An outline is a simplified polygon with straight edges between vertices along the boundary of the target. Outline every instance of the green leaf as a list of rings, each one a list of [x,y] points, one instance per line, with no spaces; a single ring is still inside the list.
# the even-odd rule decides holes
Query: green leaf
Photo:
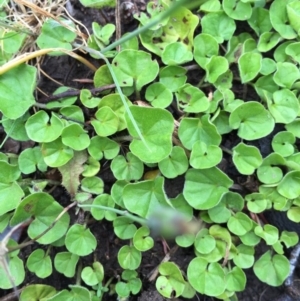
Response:
[[[200,67],[204,69],[206,65],[209,61],[212,56],[217,56],[219,51],[219,46],[217,41],[212,35],[201,33],[194,38],[194,57],[195,61],[199,64]]]
[[[263,58],[262,61],[262,66],[260,72],[260,73],[264,75],[268,75],[276,71],[276,65],[275,61],[269,58]]]
[[[277,190],[281,195],[287,198],[292,199],[297,198],[299,195],[300,197],[300,188],[299,183],[300,175],[300,171],[291,171],[286,174],[278,185]]]
[[[219,145],[221,141],[221,137],[216,128],[209,120],[209,115],[205,115],[200,118],[189,118],[185,117],[181,120],[178,131],[178,134],[183,146],[191,151],[193,146],[196,141],[201,141],[209,145]]]
[[[26,131],[30,139],[37,142],[43,143],[51,142],[58,138],[61,135],[64,125],[62,121],[56,114],[52,113],[50,118],[45,111],[42,110],[29,117],[25,125]]]
[[[254,30],[258,37],[259,36],[264,32],[268,32],[271,30],[272,26],[269,15],[269,10],[266,9],[261,7],[254,7],[252,11],[252,15],[251,16],[249,20],[248,18],[248,23],[253,30]]]
[[[243,209],[244,205],[244,201],[240,194],[229,191],[223,195],[219,204],[212,208],[208,209],[208,214],[211,220],[216,223],[226,223],[231,216],[233,211],[234,212],[240,211]]]
[[[274,29],[285,39],[293,39],[297,37],[297,33],[289,23],[288,25],[288,19],[287,8],[289,4],[295,0],[288,0],[284,2],[280,0],[276,0],[274,1],[273,1],[270,7],[270,20]]]
[[[66,235],[65,242],[66,247],[68,251],[76,255],[81,256],[85,256],[90,254],[95,250],[97,245],[97,241],[95,237],[88,228],[87,228],[82,225],[78,224],[73,224],[69,229]]]
[[[295,152],[295,148],[294,145],[296,141],[296,140],[295,136],[291,133],[286,131],[283,131],[278,133],[273,137],[272,142],[272,147],[274,151],[283,157],[287,157],[291,155]]]
[[[257,49],[260,52],[267,52],[274,48],[282,39],[280,35],[280,34],[272,32],[264,32],[260,37],[258,42]]]
[[[141,262],[141,252],[137,250],[134,246],[129,246],[125,245],[119,250],[118,255],[118,261],[120,265],[123,269],[134,270],[138,268]]]
[[[94,194],[102,194],[103,192],[104,187],[104,183],[102,179],[96,176],[92,177],[84,178],[81,182],[81,189],[86,192],[88,192]]]
[[[272,184],[277,183],[282,179],[283,173],[280,167],[281,165],[285,165],[285,161],[283,157],[280,155],[276,153],[271,153],[270,155],[265,158],[264,158],[263,162],[259,168],[258,167],[257,173],[258,179],[263,183],[268,184]]]
[[[59,167],[64,165],[69,161],[71,160],[74,154],[74,151],[70,148],[64,145],[61,140],[60,138],[57,139],[49,143],[43,143],[42,146],[42,153],[46,164],[51,167]]]
[[[46,104],[46,108],[49,109],[57,108],[72,107],[72,105],[76,102],[77,98],[77,96],[70,96],[66,97],[60,98],[59,99],[54,101],[48,102]],[[55,95],[68,91],[75,91],[75,89],[65,86],[60,86],[60,87],[56,89],[53,93],[53,95]],[[76,107],[75,105],[74,107]]]
[[[97,111],[95,115],[96,119],[92,120],[91,122],[98,136],[109,136],[117,132],[118,131],[119,123],[119,119],[118,117],[110,107],[106,106],[104,106]]]
[[[173,98],[173,95],[171,91],[164,84],[155,82],[151,84],[147,87],[145,96],[146,100],[150,102],[153,107],[158,108],[165,108],[169,106],[172,102]]]
[[[44,161],[42,155],[40,147],[33,147],[35,148],[30,148],[26,149],[19,155],[18,160],[18,164],[21,172],[25,174],[29,174],[35,172],[37,167],[40,171],[44,172],[47,170],[47,166]]]
[[[124,130],[127,126],[125,119],[125,107],[121,98],[119,94],[115,93],[111,93],[111,94],[104,96],[101,100],[99,105],[99,109],[103,108],[104,107],[108,107],[112,109],[112,110],[117,116],[119,120],[118,128],[117,130],[119,131]],[[133,104],[125,97],[126,102],[129,107]]]
[[[268,206],[269,203],[267,198],[265,194],[259,193],[253,193],[246,195],[246,197],[245,198],[247,202],[247,206],[250,212],[256,213],[260,213],[266,210]]]
[[[204,68],[206,72],[206,77],[208,82],[213,83],[215,83],[219,77],[223,74],[228,70],[229,66],[227,59],[221,56],[212,56],[208,62],[206,64]]]
[[[187,171],[188,167],[188,160],[185,152],[182,148],[178,146],[174,146],[172,150],[172,151],[168,157],[158,163],[158,166],[162,174],[167,178],[175,178],[180,175],[183,174]]]
[[[221,148],[215,145],[207,145],[203,142],[199,141],[196,141],[193,146],[190,158],[190,164],[193,168],[198,169],[205,169],[213,167],[217,165],[222,159],[222,152]]]
[[[147,218],[157,211],[162,206],[168,206],[168,201],[165,194],[163,189],[164,181],[164,177],[158,177],[153,180],[149,180],[136,183],[130,183],[124,187],[123,194],[124,204],[127,210],[138,215],[142,217]]]
[[[77,124],[79,123],[83,124],[85,123],[85,119],[82,108],[78,107],[80,106],[73,105],[69,105],[69,106],[62,107],[59,111],[62,116],[61,117],[67,120],[69,124],[73,124],[73,123]]]
[[[25,127],[25,123],[30,115],[27,111],[23,116],[14,120],[6,118],[3,114],[2,119],[2,124],[6,133],[13,139],[20,141],[26,141],[30,140],[28,136]]]
[[[236,250],[237,252],[238,253],[234,254],[233,261],[235,264],[237,266],[243,269],[249,268],[253,266],[254,262],[254,247],[250,246],[247,246],[243,244],[242,244],[238,246],[237,246]]]
[[[130,144],[130,149],[132,153],[145,163],[156,163],[164,159],[171,153],[172,147],[173,119],[172,114],[165,110],[157,108],[151,108],[132,106],[130,109],[135,121],[137,124],[145,140],[146,145],[140,139],[128,115],[126,115],[126,119],[128,126],[128,130],[133,139],[133,140]]]
[[[238,129],[238,136],[244,139],[249,140],[253,140],[261,138],[266,136],[271,133],[275,125],[274,120],[271,115],[259,102],[249,101],[239,106],[232,112],[230,116],[229,121],[230,126],[234,129]]]
[[[61,214],[64,208],[50,195],[42,192],[37,192],[39,193],[34,193],[24,198],[15,211],[13,216],[11,220],[11,225],[15,225],[26,220],[31,217],[36,217],[30,224],[28,228],[28,234],[30,238],[34,238],[42,233],[51,226],[58,216],[60,214]],[[49,231],[37,240],[38,243],[43,244],[49,244],[61,238],[66,232],[68,230],[70,218],[66,212],[55,224]]]
[[[263,160],[261,155],[259,151],[256,147],[247,145],[243,143],[239,143],[238,145],[233,148],[233,161],[236,167],[241,174],[250,175],[254,173],[255,169],[259,167],[262,164]]]
[[[184,197],[191,206],[196,209],[202,210],[206,210],[212,208],[217,205],[220,201],[223,194],[228,191],[229,187],[233,184],[232,180],[228,177],[222,171],[215,167],[213,167],[208,169],[200,170],[191,169],[187,171],[186,176],[185,184],[183,192]]]
[[[76,124],[72,124],[64,128],[61,135],[63,144],[77,151],[80,151],[85,149],[89,146],[90,142],[89,136],[86,132],[80,125]]]
[[[252,222],[250,218],[245,214],[241,212],[237,212],[237,213],[229,218],[227,225],[229,230],[236,235],[240,236],[244,235],[249,231],[252,229]]]
[[[47,299],[47,301],[62,301],[60,300],[69,301],[92,301],[91,293],[84,287],[83,286],[69,285],[71,291],[68,291],[65,289],[61,291],[52,297]]]
[[[115,213],[108,210],[107,211],[105,210],[94,207],[91,208],[91,213],[93,217],[97,220],[101,220],[104,218],[106,218],[108,220],[113,220],[116,218],[116,214]],[[115,204],[112,198],[109,194],[104,193],[104,194],[99,195],[94,199],[93,204],[93,205],[97,205],[104,206],[110,208],[114,208],[115,206]]]
[[[202,32],[206,34],[208,34],[214,37],[217,41],[220,44],[224,42],[224,40],[229,41],[232,36],[236,28],[236,25],[233,19],[229,17],[224,13],[222,12],[223,13],[217,12],[219,13],[209,13],[204,16],[201,20]]]
[[[186,83],[187,77],[186,75],[187,71],[185,68],[178,66],[168,66],[161,69],[160,68],[159,76],[160,80],[159,81],[172,92],[176,91],[182,86]]]
[[[9,164],[8,162],[4,161],[0,161],[0,171],[1,169],[0,178],[0,183],[4,183],[7,184],[11,183],[15,181],[20,177],[21,173],[17,165]]]
[[[166,46],[162,53],[162,60],[165,65],[180,65],[188,62],[192,60],[193,60],[193,55],[191,51],[183,44],[179,42],[175,42]]]
[[[189,10],[182,6],[181,8],[176,10],[169,15],[170,16],[163,21],[161,19],[155,30],[150,30],[143,32],[140,36],[141,41],[143,46],[160,57],[166,46],[174,42],[180,41],[185,46],[191,51],[192,49],[194,32],[199,22],[199,18]]]
[[[298,207],[292,207],[288,210],[287,214],[288,218],[292,221],[296,223],[299,223],[300,221],[300,208]]]
[[[55,269],[66,277],[70,278],[73,277],[74,277],[76,270],[76,266],[79,259],[79,256],[75,254],[73,254],[69,252],[60,252],[55,255],[54,263]]]
[[[82,89],[80,92],[80,100],[85,107],[90,108],[96,108],[99,104],[101,100],[101,98],[97,97],[93,97],[91,91],[87,89]]]
[[[142,177],[144,170],[143,162],[137,157],[131,153],[127,152],[126,157],[120,155],[114,158],[111,163],[111,169],[113,173],[115,178],[118,180],[125,180],[129,181],[134,180],[138,180]]]
[[[300,6],[298,2],[296,1],[292,1],[287,4],[286,8],[288,20],[292,28],[298,33],[299,33],[300,29],[300,24],[299,20],[300,16]]]
[[[24,195],[24,193],[20,186],[15,182],[13,182],[8,184],[4,183],[0,183],[0,212],[1,216],[6,213],[16,208]],[[8,203],[7,199],[8,200],[10,201]],[[1,167],[1,163],[0,161],[0,165]]]
[[[71,43],[75,40],[76,36],[75,29],[74,23],[69,19],[63,19],[59,20],[64,24],[61,24],[57,21],[53,19],[49,18],[43,23],[42,27],[41,32],[36,42],[40,49],[51,48],[63,48],[67,50],[72,50],[72,46]],[[62,55],[62,52],[56,51],[58,52],[51,52],[50,55]],[[74,29],[74,31],[72,31],[68,28]]]
[[[246,284],[246,276],[242,269],[239,267],[235,266],[227,273],[226,278],[226,289],[233,292],[239,292],[244,291]]]
[[[38,284],[32,284],[34,285],[29,285],[25,287],[22,291],[20,296],[20,300],[25,301],[29,300],[36,301],[37,301],[49,298],[56,294],[56,291],[54,287],[48,285]]]
[[[84,268],[83,269],[81,273],[81,277],[84,282],[88,285],[91,286],[99,284],[103,281],[104,275],[104,271],[103,267],[101,263],[96,261],[92,265],[92,267],[89,266]]]
[[[299,108],[299,102],[297,98],[293,92],[288,89],[284,89],[274,92],[272,100],[268,98],[268,107],[275,120],[276,123],[291,123],[298,116]]]
[[[7,272],[3,267],[1,263],[0,270],[0,288],[3,290],[9,289],[13,288],[13,285],[17,286],[21,284],[24,281],[25,277],[25,272],[23,262],[19,257],[16,256],[12,258],[11,257],[8,263],[8,268],[12,278],[14,282],[14,284],[12,284],[10,279],[7,274]]]
[[[290,269],[290,265],[288,260],[285,256],[276,254],[272,258],[271,251],[268,251],[260,257],[254,264],[254,272],[259,279],[263,282],[269,285],[274,286],[279,286],[282,284],[289,274]]]
[[[238,61],[239,72],[240,74],[242,83],[245,83],[250,81],[254,79],[258,74],[261,69],[262,65],[262,57],[260,53],[250,52],[249,52],[242,54]]]
[[[123,216],[119,216],[114,219],[113,224],[115,234],[120,238],[124,240],[133,238],[136,232],[137,232],[137,228],[135,225],[133,220]]]
[[[35,99],[33,93],[35,87],[36,81],[36,68],[23,64],[8,71],[0,76],[0,110],[7,118],[12,119],[16,119],[20,117],[35,103]]]
[[[180,296],[183,293],[185,285],[185,282],[181,272],[179,268],[175,263],[171,262],[165,262],[159,265],[159,271],[160,275],[156,280],[156,288],[160,294],[167,298],[176,297]]]
[[[288,44],[286,48],[285,49],[285,53],[288,55],[299,64],[300,62],[300,53],[298,51],[300,44],[300,42],[294,42],[296,43],[292,43]]]
[[[280,241],[284,242],[284,243],[288,249],[289,248],[296,245],[299,241],[299,238],[296,232],[293,232],[283,231],[280,237]]]
[[[139,92],[143,86],[151,82],[155,79],[158,74],[159,68],[157,62],[152,60],[150,54],[143,51],[129,50],[123,50],[116,55],[112,62],[112,66],[118,81],[119,85],[124,87],[129,86],[134,86]],[[144,68],[145,65],[148,68]]]
[[[203,229],[198,232],[196,237],[195,238],[194,245],[197,251],[203,254],[207,254],[214,250],[216,246],[216,242],[215,238],[211,235],[209,233],[207,229]]]
[[[193,288],[200,293],[210,296],[217,296],[221,294],[225,291],[226,285],[225,279],[225,275],[224,271],[219,263],[209,263],[207,260],[200,257],[195,257],[190,263],[188,267],[187,274],[188,279]]]
[[[294,83],[294,82],[300,78],[300,72],[298,68],[292,63],[286,62],[278,62],[277,65],[277,70],[275,73],[273,78],[275,83],[281,87],[285,88],[290,89]]]
[[[38,277],[43,279],[51,275],[52,273],[52,265],[51,260],[49,255],[46,255],[44,250],[40,249],[35,249],[29,256],[27,260],[27,266],[30,271],[35,273]]]
[[[149,228],[145,226],[142,226],[142,227],[138,229],[134,235],[133,240],[134,247],[138,250],[143,252],[148,250],[152,248],[154,246],[154,242],[153,238],[149,236],[150,232]]]
[[[222,6],[226,14],[233,19],[242,21],[250,18],[252,13],[252,8],[250,3],[244,3],[243,1],[235,0],[224,0],[222,4]]]
[[[197,113],[206,111],[209,107],[210,106],[210,102],[209,100],[203,92],[198,88],[190,84],[186,84],[181,87],[177,90],[176,96],[178,107],[180,107],[184,112]]]
[[[104,157],[105,159],[110,160],[116,157],[118,154],[120,150],[120,145],[116,142],[106,137],[102,137],[96,136],[92,138],[89,146],[88,149],[89,154],[96,160],[100,160]]]
[[[278,229],[271,225],[267,224],[262,227],[263,226],[259,226],[255,227],[254,231],[256,235],[264,239],[267,245],[272,245],[276,243],[278,241],[279,237]]]
[[[115,83],[114,82],[113,80],[110,72],[107,65],[102,65],[95,73],[93,78],[95,87],[96,88],[104,86],[111,84]],[[81,91],[83,91],[82,89]],[[80,98],[81,100],[81,97]]]

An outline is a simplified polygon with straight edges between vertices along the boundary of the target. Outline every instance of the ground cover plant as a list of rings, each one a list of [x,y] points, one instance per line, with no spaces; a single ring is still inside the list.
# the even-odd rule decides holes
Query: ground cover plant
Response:
[[[62,289],[46,284],[32,283],[19,292],[15,290],[20,300],[108,300],[110,294],[116,294],[119,300],[127,300],[141,292],[143,285],[140,269],[142,260],[157,244],[160,236],[167,255],[180,248],[192,251],[193,256],[185,267],[169,258],[162,261],[152,275],[157,291],[165,298],[197,298],[202,295],[223,300],[238,300],[238,293],[245,290],[247,279],[245,271],[252,268],[259,281],[275,287],[283,284],[291,273],[290,263],[284,250],[297,245],[299,238],[296,232],[266,223],[262,214],[269,209],[285,212],[289,220],[296,224],[300,222],[299,93],[300,76],[299,63],[300,2],[296,1],[200,0],[189,6],[187,1],[148,1],[144,11],[139,11],[134,2],[94,1],[80,1],[84,6],[99,9],[116,6],[116,17],[130,7],[139,28],[118,38],[120,23],[102,25],[94,21],[90,32],[83,30],[69,13],[55,15],[43,8],[40,29],[34,32],[28,20],[27,26],[17,18],[19,10],[38,13],[37,6],[18,0],[12,4],[1,0],[0,108],[3,134],[0,157],[0,228],[3,233],[0,249],[0,289],[7,290],[23,284],[28,274],[35,274],[37,279],[46,279],[55,271],[70,279],[72,284]],[[44,56],[66,56],[91,70],[93,87],[77,90],[63,85],[44,103],[37,96],[37,78],[41,76],[40,59]],[[122,243],[116,255],[120,273],[112,277],[107,275],[102,263],[95,255],[103,241],[98,241],[93,225],[107,223],[113,227],[114,234]],[[164,187],[167,180],[180,178],[184,181],[183,189],[174,198],[168,197]],[[17,154],[4,150],[8,139],[29,143]],[[68,200],[61,203],[54,193],[57,185],[64,186]],[[115,180],[109,187],[100,174],[107,168]],[[256,255],[257,245],[266,244],[264,254]],[[167,244],[170,240],[177,244],[169,253]],[[22,241],[13,235],[23,228]],[[72,11],[72,2],[60,4],[69,8],[67,12]],[[25,257],[20,254],[34,244]]]

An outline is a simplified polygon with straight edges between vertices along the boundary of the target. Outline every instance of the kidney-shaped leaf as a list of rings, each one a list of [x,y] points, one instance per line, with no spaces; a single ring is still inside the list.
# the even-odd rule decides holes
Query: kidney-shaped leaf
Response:
[[[240,173],[247,175],[251,175],[255,170],[257,168],[262,164],[262,157],[259,151],[256,147],[247,145],[243,143],[239,143],[233,150],[233,161]]]
[[[55,20],[50,18],[44,22],[42,27],[42,31],[37,40],[37,44],[41,49],[48,48],[64,48],[68,50],[72,50],[71,42],[73,42],[76,37],[76,33],[68,28],[74,27],[74,23],[69,19],[60,21],[67,26],[64,26]],[[60,52],[56,52],[51,54],[55,54],[57,55],[62,53]]]
[[[250,101],[237,107],[231,114],[229,119],[229,123],[231,127],[238,130],[238,136],[244,139],[249,140],[253,140],[261,138],[266,136],[271,133],[274,127],[275,123],[273,118],[271,115],[259,102]]]
[[[159,108],[150,108],[131,106],[130,110],[145,141],[145,143],[139,139],[139,136],[131,120],[127,114],[126,119],[128,126],[128,130],[133,139],[130,145],[131,152],[141,160],[146,163],[155,163],[160,161],[167,157],[171,153],[172,147],[172,134],[174,126],[172,114],[167,111]]]
[[[153,81],[156,77],[158,75],[159,67],[157,62],[152,60],[150,54],[143,51],[131,50],[123,50],[115,57],[112,63],[112,66],[117,78],[118,82],[120,86],[134,86],[139,92],[143,86]]]
[[[289,274],[290,268],[290,264],[288,260],[285,256],[276,254],[272,258],[271,251],[268,251],[258,259],[254,265],[254,272],[259,279],[263,282],[268,284],[272,286],[278,286],[282,284]]]
[[[22,116],[35,102],[33,95],[33,91],[35,87],[36,79],[36,68],[24,64],[10,70],[4,74],[0,75],[0,110],[7,118],[12,119],[16,119]]]
[[[181,122],[178,130],[178,134],[180,139],[182,143],[187,149],[191,150],[193,146],[196,141],[201,141],[209,145],[219,145],[221,141],[221,137],[217,130],[216,126],[209,121],[209,115],[205,115],[200,118],[183,118]]]
[[[28,229],[28,234],[30,238],[34,238],[49,228],[58,216],[62,212],[64,208],[50,195],[46,193],[39,192],[30,195],[23,199],[17,208],[12,218],[11,223],[13,225],[20,223],[31,217],[36,217],[31,223]],[[70,217],[66,212],[55,224],[49,231],[37,240],[40,244],[49,244],[61,238],[66,232],[68,228]]]
[[[91,253],[96,249],[97,243],[95,236],[92,234],[90,230],[82,225],[78,224],[74,224],[68,231],[66,235],[65,241],[66,247],[68,251],[74,254],[81,256],[85,256]]]
[[[234,183],[229,177],[216,167],[212,167],[212,168],[201,170],[190,169],[186,174],[186,178],[183,192],[184,196],[187,201],[193,208],[201,210],[206,210],[211,208],[217,205],[220,201],[223,194],[228,191],[229,187]]]
[[[291,171],[286,174],[279,184],[277,188],[277,191],[283,196],[287,198],[291,199],[298,198],[296,197],[300,196],[300,187],[299,183],[300,175],[300,171]]]
[[[137,183],[131,183],[125,186],[123,192],[123,197],[125,206],[129,211],[139,215],[146,218],[150,216],[155,212],[162,206],[168,206],[168,201],[166,197],[165,193],[163,189],[164,182],[164,178],[158,176],[158,178]]]
[[[262,58],[261,54],[253,52],[246,52],[239,58],[238,63],[239,70],[242,82],[243,83],[249,82],[257,76],[262,66]]]
[[[188,267],[187,274],[188,279],[193,288],[197,291],[203,294],[210,296],[217,296],[221,294],[225,291],[226,285],[225,279],[225,275],[224,271],[219,263],[214,262],[209,264],[207,260],[200,257],[195,257],[190,263]]]
[[[25,125],[28,137],[32,140],[40,143],[44,142],[46,143],[51,142],[58,138],[61,135],[64,125],[62,121],[56,114],[52,113],[51,119],[46,112],[42,110],[29,117]]]
[[[176,297],[180,296],[183,292],[185,287],[185,281],[179,268],[175,263],[171,262],[163,262],[159,267],[159,272],[161,275],[157,278],[156,283],[156,287],[159,292],[165,297],[167,298]]]

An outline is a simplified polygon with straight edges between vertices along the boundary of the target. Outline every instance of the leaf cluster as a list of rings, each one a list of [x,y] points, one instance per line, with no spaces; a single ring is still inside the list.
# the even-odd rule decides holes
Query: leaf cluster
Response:
[[[173,239],[181,248],[194,247],[194,256],[184,273],[179,263],[165,262],[159,265],[156,288],[165,298],[178,297],[192,298],[197,293],[228,301],[245,288],[247,279],[244,270],[252,267],[258,279],[272,286],[280,286],[289,275],[289,262],[284,253],[284,249],[298,244],[298,233],[278,230],[274,225],[263,224],[258,215],[269,209],[285,211],[292,222],[300,222],[300,198],[299,113],[300,59],[299,55],[300,9],[299,2],[275,0],[269,6],[266,1],[228,0],[196,1],[198,14],[184,5],[174,10],[177,1],[161,0],[158,5],[150,0],[146,12],[135,16],[141,25],[137,33],[120,39],[121,51],[108,50],[116,27],[112,23],[102,26],[93,22],[93,31],[84,50],[105,63],[93,73],[94,88],[109,86],[106,91],[96,94],[84,88],[75,96],[62,97],[45,105],[38,103],[34,96],[38,69],[18,61],[11,60],[24,43],[27,34],[11,31],[3,32],[0,74],[0,100],[1,122],[6,136],[18,141],[31,141],[34,147],[26,149],[19,154],[0,153],[0,230],[31,220],[27,232],[28,238],[41,245],[30,254],[24,265],[39,278],[47,278],[55,269],[66,277],[82,279],[67,289],[58,292],[51,286],[34,284],[26,287],[20,296],[20,300],[75,300],[78,295],[85,300],[98,300],[108,291],[113,280],[107,278],[102,264],[96,260],[81,270],[82,257],[92,254],[97,248],[97,240],[88,223],[90,215],[97,221],[107,220],[112,223],[116,237],[130,242],[120,248],[117,258],[122,271],[114,290],[121,299],[140,292],[141,284],[138,271],[143,254],[155,246],[151,231]],[[36,44],[42,51],[48,49],[51,55],[73,55],[76,36],[73,22],[67,18],[61,22],[49,19],[44,22]],[[46,172],[54,169],[61,173],[63,185],[70,196],[71,203],[65,208],[46,191],[53,183],[46,178]],[[244,190],[243,185],[220,168],[224,160],[229,161],[241,177],[257,180],[255,191]],[[17,286],[25,280],[25,268],[17,252],[11,252],[9,266]],[[184,190],[175,198],[169,198],[164,190],[165,180],[184,176]],[[108,191],[100,175],[104,165],[108,165],[116,180]],[[0,288],[7,289],[13,286],[4,268],[0,268]],[[96,7],[113,6],[113,1],[81,1],[84,5]],[[269,249],[256,260],[256,247],[263,240]],[[70,215],[78,211],[84,216],[84,221],[71,222]],[[237,141],[230,149],[223,144],[231,135]],[[191,74],[196,68],[201,76],[195,85]],[[51,250],[57,246],[65,249],[51,257]],[[244,25],[245,32],[237,31],[237,22]],[[69,87],[61,87],[55,93],[71,91]],[[235,84],[244,89],[244,93],[235,92]],[[245,97],[247,89],[252,90],[251,97]]]

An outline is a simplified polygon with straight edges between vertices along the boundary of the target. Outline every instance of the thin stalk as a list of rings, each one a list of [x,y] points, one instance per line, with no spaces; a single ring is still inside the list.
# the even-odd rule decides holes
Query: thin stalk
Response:
[[[110,63],[108,59],[99,51],[97,51],[88,47],[82,46],[79,45],[75,43],[74,45],[79,47],[84,50],[99,57],[104,60],[111,74],[113,80],[116,86],[116,88],[119,94],[124,106],[127,113],[132,122],[135,129],[139,137],[149,151],[151,151],[148,146],[136,122],[125,99],[124,95],[118,82],[118,80]]]
[[[21,249],[29,245],[30,245],[36,241],[44,235],[53,228],[57,221],[69,210],[76,205],[77,205],[77,202],[73,202],[62,211],[51,224],[47,229],[32,239],[24,243],[17,245],[19,246],[11,247],[9,248],[9,252],[13,252],[12,251]]]
[[[108,207],[100,205],[92,205],[94,204],[84,205],[78,204],[78,207],[83,208],[98,208],[98,209],[110,211],[123,216],[127,217],[133,221],[134,221],[142,225],[148,225],[148,220],[143,218],[138,217],[132,214],[125,210],[124,211],[116,209],[117,208]]]

